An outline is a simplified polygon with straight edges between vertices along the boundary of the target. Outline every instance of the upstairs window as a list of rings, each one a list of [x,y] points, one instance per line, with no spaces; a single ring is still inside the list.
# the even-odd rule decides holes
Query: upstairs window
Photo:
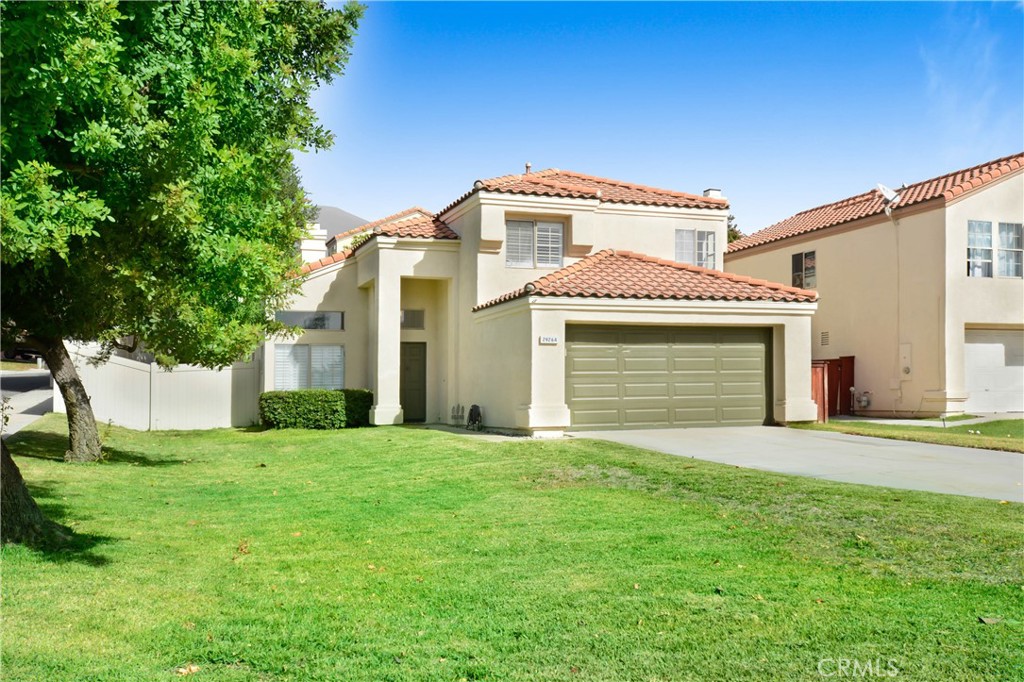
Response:
[[[310,330],[321,330],[344,331],[344,312],[298,311],[278,311],[275,315],[275,320],[290,326]]]
[[[992,223],[988,221],[978,221],[970,220],[968,226],[967,273],[969,277],[993,277]]]
[[[563,250],[563,224],[559,222],[519,220],[508,220],[506,224],[506,267],[517,268],[558,268],[562,266]]]
[[[709,231],[686,229],[678,229],[675,234],[675,261],[712,269],[716,269],[715,231]]]
[[[802,288],[811,289],[816,288],[816,257],[814,251],[798,253],[792,255],[792,286]]]
[[[1022,223],[1001,223],[998,226],[999,249],[997,255],[998,276],[1005,277],[1020,278],[1024,277],[1024,240],[1021,235],[1024,230]]]

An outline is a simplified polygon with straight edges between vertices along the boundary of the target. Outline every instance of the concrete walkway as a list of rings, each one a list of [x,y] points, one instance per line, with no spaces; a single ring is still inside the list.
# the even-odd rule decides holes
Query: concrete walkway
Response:
[[[940,428],[946,428],[958,426],[968,426],[993,421],[1011,419],[1024,419],[1024,413],[1016,412],[1014,413],[978,413],[971,419],[948,420],[944,422],[940,419],[900,419],[894,418],[841,415],[830,417],[829,421],[865,422],[895,425]]]
[[[821,431],[809,431],[779,427],[726,427],[710,428],[581,432],[572,435],[621,443],[669,454],[770,471],[844,482],[1024,502],[1024,454],[873,438]]]
[[[26,370],[22,371],[0,371],[0,392],[4,398],[9,398],[12,410],[8,424],[3,433],[4,438],[27,426],[46,413],[52,411],[52,390],[50,386],[50,372],[46,370]]]

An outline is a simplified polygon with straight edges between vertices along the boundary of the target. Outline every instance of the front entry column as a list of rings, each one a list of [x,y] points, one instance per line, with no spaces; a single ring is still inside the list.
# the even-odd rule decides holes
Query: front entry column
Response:
[[[400,402],[400,351],[401,291],[400,278],[379,272],[373,291],[374,316],[376,324],[376,344],[370,349],[374,357],[374,395],[375,403],[370,412],[370,422],[375,425],[403,424],[403,412]]]

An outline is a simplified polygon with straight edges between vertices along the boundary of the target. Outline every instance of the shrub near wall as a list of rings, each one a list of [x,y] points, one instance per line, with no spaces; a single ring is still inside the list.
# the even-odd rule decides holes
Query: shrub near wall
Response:
[[[305,389],[292,391],[273,391],[264,393],[260,396],[259,405],[261,421],[265,427],[274,428],[340,429],[346,427],[346,400],[343,392],[334,390]]]
[[[370,425],[370,412],[373,402],[373,395],[371,391],[364,389],[345,389],[341,392],[345,395],[346,426],[351,427],[361,427]]]

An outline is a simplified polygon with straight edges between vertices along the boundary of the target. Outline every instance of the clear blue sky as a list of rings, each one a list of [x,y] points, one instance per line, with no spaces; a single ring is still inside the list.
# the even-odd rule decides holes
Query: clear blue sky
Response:
[[[470,189],[475,179],[520,172],[528,160],[535,170],[554,167],[696,193],[708,187],[722,187],[742,230],[749,233],[803,210],[884,184],[898,186],[1024,150],[1024,14],[1021,3],[370,3],[345,76],[314,94],[314,107],[337,138],[333,150],[296,158],[314,202],[338,206],[371,221],[415,204],[436,211]]]

